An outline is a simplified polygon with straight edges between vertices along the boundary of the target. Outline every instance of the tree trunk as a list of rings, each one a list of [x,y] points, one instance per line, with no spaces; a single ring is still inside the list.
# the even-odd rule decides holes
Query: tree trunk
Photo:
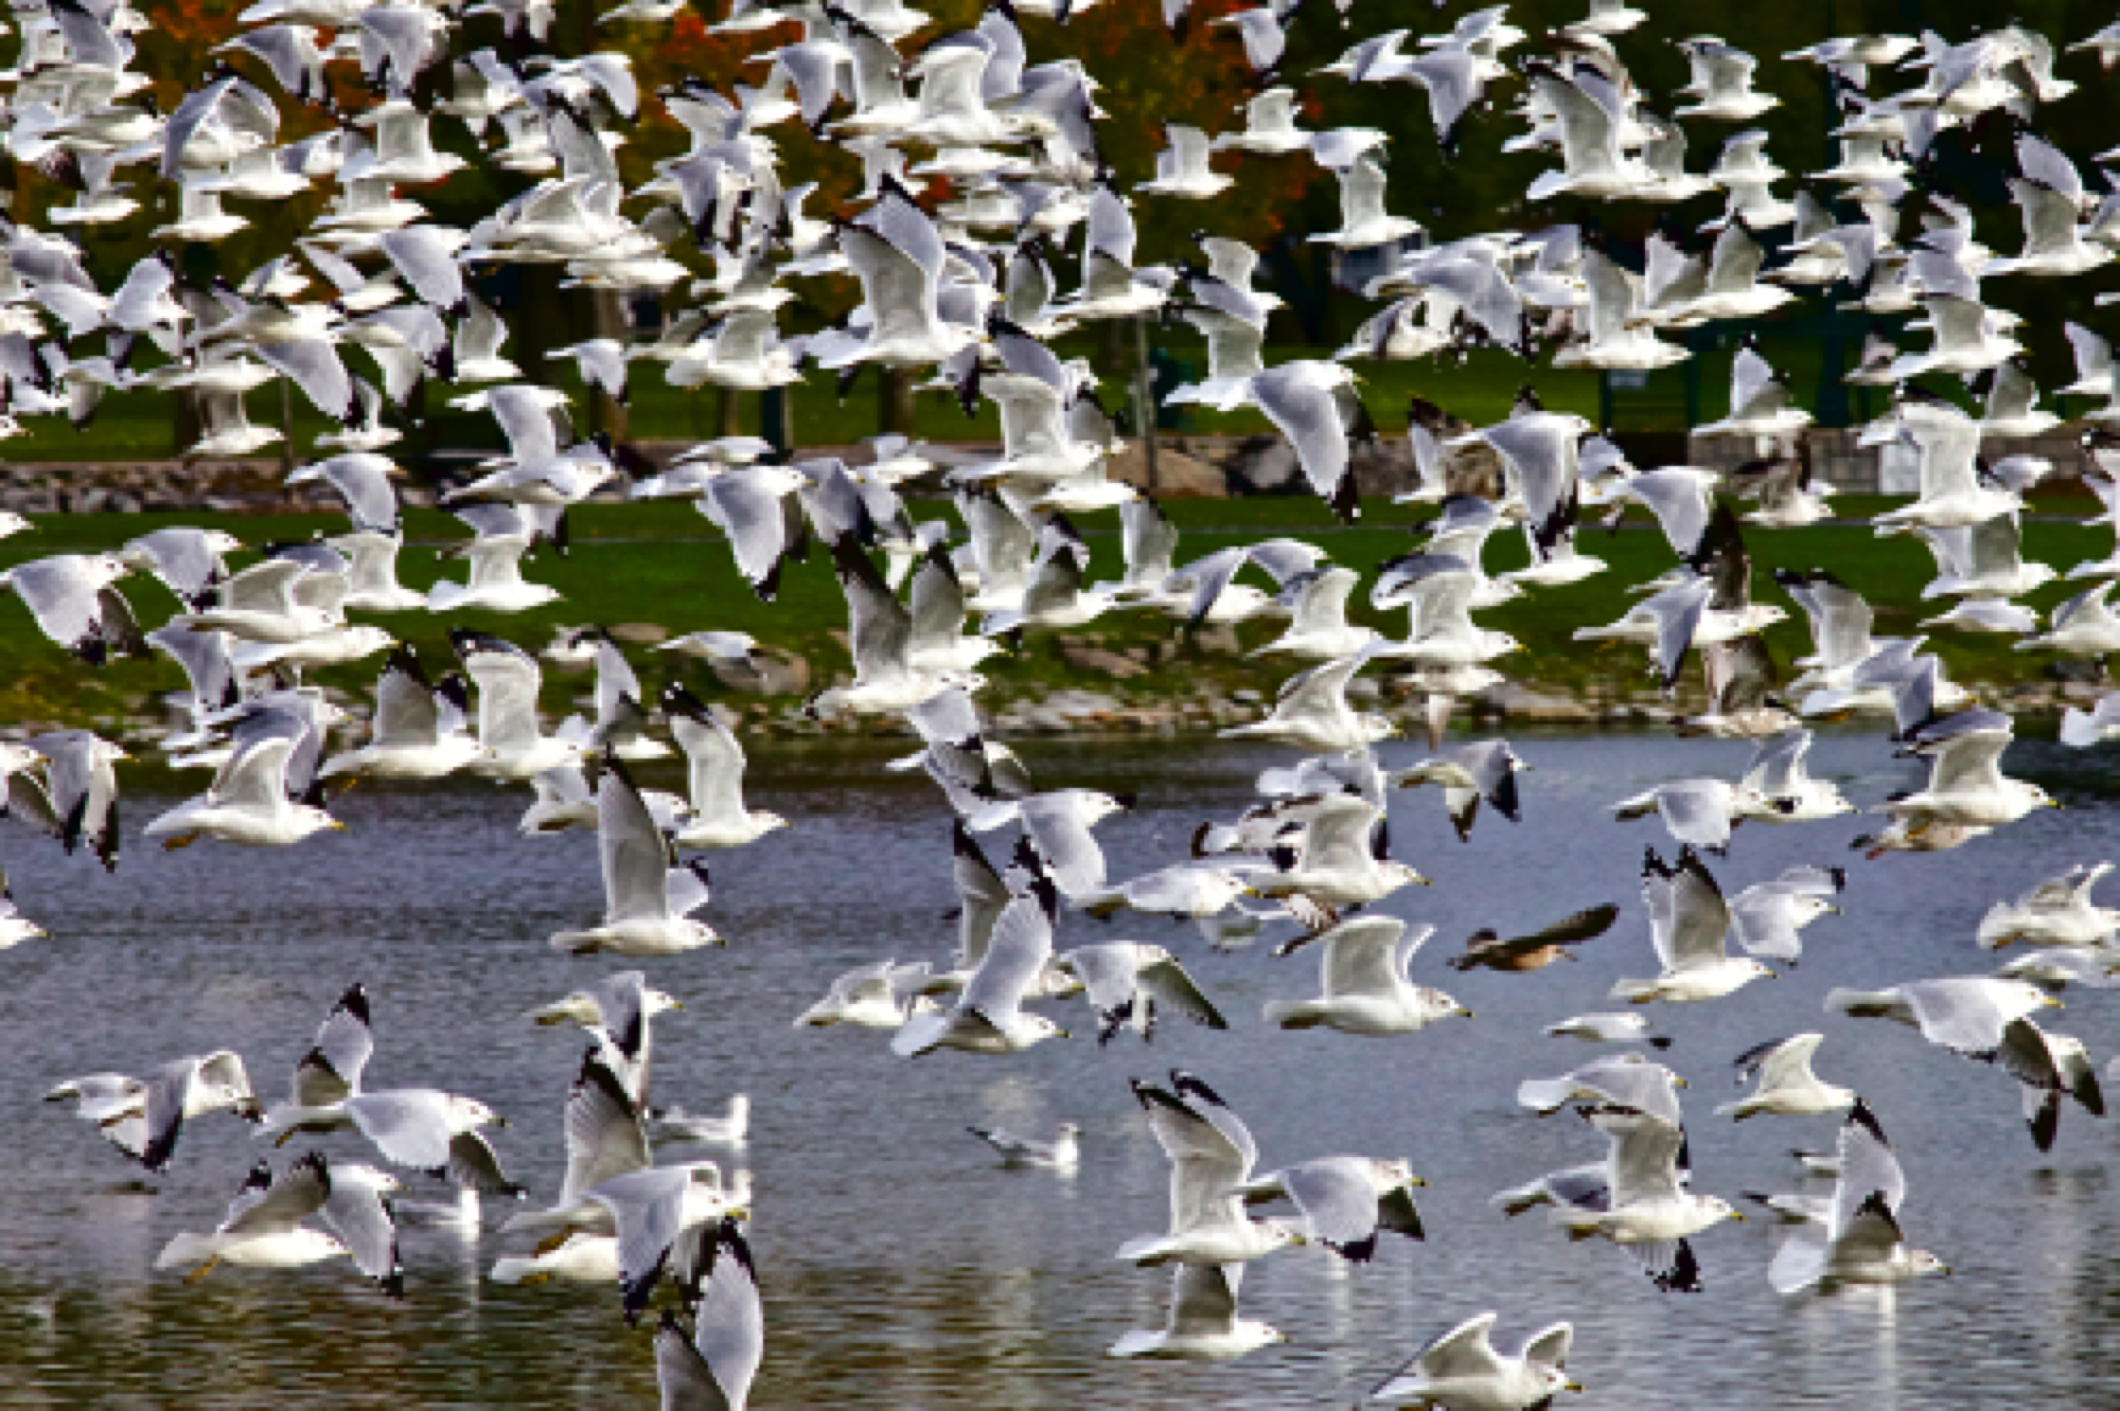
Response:
[[[878,434],[900,434],[910,436],[914,434],[915,410],[912,375],[907,369],[877,367],[879,392],[878,411]]]
[[[203,427],[198,395],[192,388],[178,388],[176,394],[176,407],[174,427],[175,443],[173,453],[180,456],[201,438]]]
[[[606,337],[624,345],[628,335],[628,320],[623,298],[617,291],[585,289],[577,292],[577,307],[580,317],[577,328],[581,341]],[[590,422],[617,442],[629,441],[630,420],[626,405],[598,387],[591,392]]]

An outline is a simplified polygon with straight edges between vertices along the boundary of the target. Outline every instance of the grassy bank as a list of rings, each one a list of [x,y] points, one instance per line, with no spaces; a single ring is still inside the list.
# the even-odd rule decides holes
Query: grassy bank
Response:
[[[1526,362],[1501,350],[1479,349],[1459,361],[1357,362],[1363,397],[1381,429],[1403,431],[1409,399],[1416,392],[1481,425],[1504,418],[1519,388],[1533,380],[1547,406],[1596,418],[1600,415],[1599,375]],[[140,390],[108,396],[88,428],[77,431],[62,418],[34,417],[0,449],[6,460],[26,462],[161,459],[176,454],[177,399],[173,394]],[[1611,409],[1617,430],[1682,430],[1687,380],[1693,383],[1700,421],[1725,415],[1735,335],[1723,347],[1701,349],[1692,372],[1680,367],[1656,374],[1644,391],[1619,393]],[[704,440],[722,433],[721,399],[716,389],[687,390],[668,386],[661,363],[634,363],[628,405],[628,433],[635,441]],[[877,432],[881,409],[877,378],[865,372],[842,397],[835,377],[815,372],[794,387],[792,417],[798,445],[848,445]],[[497,444],[497,431],[485,415],[457,412],[444,405],[454,390],[437,383],[426,390],[424,404],[392,424],[424,423],[398,447],[407,454],[442,446]],[[967,419],[951,393],[933,390],[916,396],[915,434],[944,441],[999,439],[997,415],[989,402]],[[1054,341],[1061,357],[1087,359],[1105,378],[1099,393],[1115,412],[1128,404],[1134,366],[1131,340],[1115,354],[1101,333],[1081,332]],[[1823,368],[1817,340],[1775,334],[1768,324],[1762,349],[1787,376],[1799,403],[1812,406]],[[1263,416],[1249,409],[1227,414],[1186,407],[1176,431],[1195,434],[1252,434],[1270,430]],[[1208,366],[1204,342],[1181,322],[1152,334],[1157,352],[1202,378]],[[283,425],[282,391],[277,383],[250,393],[245,406],[254,425]],[[330,426],[298,394],[292,399],[295,445],[306,450]],[[761,398],[748,392],[735,398],[733,430],[761,433]],[[586,405],[586,391],[570,362],[536,372]],[[1267,363],[1332,356],[1329,346],[1277,345],[1265,351]],[[354,369],[366,376],[365,358],[354,357]],[[1872,397],[1871,412],[1882,411],[1882,398]],[[143,353],[142,369],[156,360]]]
[[[822,551],[786,571],[777,602],[761,604],[735,572],[728,549],[708,523],[686,504],[587,506],[573,516],[574,548],[565,559],[546,551],[527,568],[530,577],[558,588],[561,600],[531,613],[382,614],[373,618],[436,662],[447,661],[447,628],[464,625],[541,648],[561,624],[647,625],[673,635],[708,627],[744,630],[809,662],[813,689],[848,671],[844,602]],[[1168,619],[1137,612],[1109,616],[1060,638],[1034,636],[1019,654],[990,662],[991,700],[1006,703],[1072,686],[1142,703],[1271,688],[1291,669],[1284,663],[1245,660],[1225,637],[1187,642]],[[1634,599],[1625,589],[1669,568],[1673,557],[1654,527],[1632,520],[1620,532],[1585,531],[1579,547],[1610,565],[1604,574],[1565,589],[1549,589],[1481,615],[1484,624],[1514,633],[1529,650],[1497,664],[1514,679],[1587,697],[1645,696],[1649,688],[1638,649],[1600,650],[1571,641],[1575,628],[1617,618]],[[74,662],[41,636],[18,601],[0,601],[0,720],[122,730],[125,719],[157,714],[153,696],[182,685],[176,666],[160,658],[94,670]],[[1939,605],[1921,605],[1919,591],[1933,573],[1928,552],[1911,538],[1876,538],[1865,526],[1834,525],[1752,533],[1758,596],[1790,608],[1791,620],[1768,635],[1783,662],[1810,647],[1800,615],[1769,579],[1771,569],[1826,565],[1873,601],[1879,634],[1905,634]],[[1411,530],[1429,511],[1374,504],[1358,529],[1341,529],[1314,498],[1260,498],[1240,501],[1180,501],[1168,507],[1181,528],[1180,563],[1238,539],[1273,534],[1311,536],[1337,560],[1365,573],[1414,544]],[[49,553],[109,548],[167,522],[220,526],[255,546],[343,528],[339,516],[238,517],[189,515],[54,516],[0,545],[0,567]],[[2046,664],[1997,638],[1946,632],[1932,642],[1958,679],[2001,683],[2043,678]],[[2067,498],[2035,507],[2025,551],[2062,569],[2111,549],[2111,533],[2042,518],[2043,509],[2080,515],[2084,501]],[[421,589],[464,568],[438,559],[435,547],[463,537],[452,517],[413,510],[400,568],[403,582]],[[704,693],[756,708],[759,702],[723,691],[708,671],[640,647],[632,653],[651,691],[673,671]],[[1121,565],[1116,513],[1083,517],[1097,578],[1116,576]],[[174,599],[154,581],[136,575],[124,585],[145,626],[157,625],[178,609]],[[588,691],[583,675],[552,673],[546,707],[566,710]],[[1490,546],[1488,568],[1497,573],[1525,562],[1522,540],[1510,533]],[[318,673],[322,683],[366,695],[372,666]],[[1403,612],[1380,616],[1361,605],[1354,615],[1395,636],[1406,630]],[[1272,623],[1239,627],[1236,646],[1249,650],[1279,631]],[[2046,609],[2073,591],[2057,583],[2030,597]],[[940,502],[920,502],[922,517],[948,513]],[[1882,502],[1846,505],[1852,514],[1872,514]]]

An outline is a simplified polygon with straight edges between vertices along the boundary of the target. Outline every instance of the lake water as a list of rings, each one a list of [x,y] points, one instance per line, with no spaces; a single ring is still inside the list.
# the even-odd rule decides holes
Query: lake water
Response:
[[[1826,989],[1985,969],[1972,932],[1985,906],[2073,863],[2120,855],[2114,766],[2027,741],[2008,760],[2071,803],[1951,854],[1864,862],[1846,847],[1864,820],[1742,830],[1717,873],[1731,892],[1802,860],[1849,865],[1845,913],[1812,926],[1798,970],[1714,1004],[1655,1010],[1683,1074],[1699,1191],[1794,1190],[1790,1147],[1831,1145],[1835,1119],[1716,1119],[1734,1056],[1761,1040],[1821,1027],[1820,1072],[1869,1098],[1907,1166],[1907,1235],[1957,1272],[1897,1290],[1785,1303],[1763,1278],[1777,1236],[1757,1219],[1700,1237],[1706,1292],[1661,1296],[1608,1244],[1571,1246],[1536,1214],[1508,1222],[1486,1205],[1492,1191],[1599,1155],[1601,1140],[1572,1116],[1540,1120],[1513,1105],[1518,1080],[1562,1072],[1600,1050],[1538,1035],[1543,1023],[1601,1007],[1615,977],[1654,973],[1636,875],[1658,824],[1610,822],[1603,806],[1659,779],[1740,768],[1745,746],[1604,736],[1518,740],[1533,765],[1521,827],[1484,815],[1469,845],[1456,841],[1431,790],[1392,799],[1395,848],[1437,883],[1390,899],[1384,910],[1440,928],[1415,976],[1450,989],[1479,1015],[1394,1041],[1264,1031],[1262,1002],[1314,993],[1313,960],[1210,954],[1189,926],[1064,918],[1060,945],[1127,935],[1171,943],[1233,1020],[1228,1034],[1167,1022],[1154,1043],[1058,1041],[1006,1060],[948,1053],[908,1065],[874,1031],[795,1032],[789,1021],[841,971],[874,958],[940,958],[952,943],[948,816],[927,782],[883,773],[880,748],[758,748],[752,795],[796,826],[715,863],[710,917],[732,946],[644,965],[688,1009],[657,1020],[657,1099],[705,1111],[739,1090],[753,1096],[754,1232],[770,1334],[755,1405],[938,1407],[1349,1405],[1435,1330],[1490,1307],[1510,1330],[1571,1318],[1584,1408],[2120,1405],[2120,1198],[2115,1133],[2071,1106],[2051,1157],[2032,1150],[2008,1078],[1929,1047],[1908,1029],[1821,1014]],[[543,941],[600,909],[593,836],[517,840],[522,794],[479,786],[355,790],[337,806],[351,830],[284,851],[149,851],[135,831],[178,784],[146,773],[126,799],[130,846],[115,879],[8,824],[4,858],[23,906],[55,933],[0,958],[0,1406],[613,1407],[655,1405],[649,1333],[622,1325],[615,1290],[575,1285],[507,1289],[482,1279],[504,1242],[408,1231],[409,1298],[390,1303],[342,1262],[285,1276],[224,1269],[194,1287],[150,1267],[173,1232],[209,1229],[261,1147],[227,1115],[188,1125],[174,1168],[149,1188],[87,1127],[37,1097],[59,1078],[234,1046],[271,1100],[333,998],[355,980],[371,988],[379,1047],[370,1082],[476,1094],[512,1119],[495,1140],[516,1176],[549,1199],[562,1166],[558,1114],[583,1043],[522,1015],[623,963],[558,957]],[[1425,1177],[1426,1244],[1392,1240],[1366,1269],[1300,1249],[1252,1265],[1243,1303],[1292,1340],[1222,1367],[1120,1364],[1102,1354],[1128,1328],[1160,1326],[1169,1277],[1112,1259],[1123,1239],[1163,1227],[1166,1170],[1125,1085],[1177,1065],[1199,1072],[1246,1117],[1269,1164],[1338,1152],[1405,1154]],[[1146,743],[1046,744],[1026,750],[1044,781],[1141,790],[1143,806],[1100,830],[1120,874],[1178,859],[1197,820],[1234,813],[1276,751]],[[1477,927],[1530,928],[1608,898],[1626,905],[1621,923],[1573,964],[1529,976],[1454,974],[1441,958]],[[964,1126],[999,1122],[1043,1133],[1062,1120],[1084,1126],[1079,1174],[999,1170]],[[1918,777],[1874,736],[1822,737],[1813,764],[1866,804]],[[2111,1056],[2120,997],[2074,991],[2053,1024]]]

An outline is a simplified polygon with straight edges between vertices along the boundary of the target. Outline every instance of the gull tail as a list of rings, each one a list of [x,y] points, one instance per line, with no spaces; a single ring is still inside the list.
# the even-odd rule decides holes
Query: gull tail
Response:
[[[1146,1267],[1158,1266],[1168,1261],[1169,1257],[1167,1236],[1142,1236],[1128,1241],[1121,1246],[1114,1257]]]
[[[1077,908],[1100,920],[1108,921],[1114,914],[1126,906],[1125,892],[1115,888],[1100,888],[1086,893],[1074,900]]]
[[[1276,1001],[1265,1004],[1263,1012],[1264,1021],[1283,1029],[1294,1030],[1316,1028],[1323,1020],[1309,1003]]]
[[[1136,1330],[1126,1333],[1107,1350],[1107,1356],[1115,1358],[1128,1358],[1153,1354],[1161,1349],[1166,1336],[1161,1332]]]
[[[174,1236],[158,1257],[155,1266],[158,1270],[190,1265],[208,1265],[217,1258],[221,1247],[220,1236],[188,1233],[180,1233]]]
[[[583,955],[596,953],[603,948],[602,938],[593,932],[561,932],[553,934],[549,941],[553,949],[563,954]]]

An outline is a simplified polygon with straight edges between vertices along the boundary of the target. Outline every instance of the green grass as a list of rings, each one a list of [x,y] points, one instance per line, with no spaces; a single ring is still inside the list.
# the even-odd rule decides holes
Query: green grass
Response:
[[[528,613],[396,614],[372,618],[415,646],[432,665],[448,662],[447,628],[468,626],[540,649],[559,625],[647,623],[678,633],[711,627],[744,630],[811,663],[813,689],[847,672],[844,601],[821,549],[785,572],[777,602],[761,604],[736,574],[726,545],[690,506],[667,504],[588,506],[573,514],[574,548],[566,559],[544,551],[528,575],[561,591],[560,601]],[[1673,556],[1655,530],[1633,527],[1614,535],[1586,529],[1578,546],[1609,564],[1606,573],[1565,589],[1549,589],[1482,615],[1482,623],[1516,634],[1528,650],[1497,663],[1510,677],[1596,696],[1642,694],[1650,688],[1641,651],[1573,643],[1574,629],[1615,619],[1636,599],[1624,590],[1669,568]],[[1292,669],[1286,662],[1247,660],[1179,639],[1169,619],[1128,612],[1098,620],[1064,640],[1116,650],[1151,648],[1157,669],[1123,681],[1070,665],[1056,639],[1033,636],[1019,654],[989,662],[990,701],[1074,686],[1139,701],[1249,688],[1267,692]],[[76,663],[42,637],[19,604],[0,598],[0,714],[9,721],[117,728],[121,717],[151,713],[153,693],[180,688],[182,675],[166,660],[118,662],[98,672]],[[1864,526],[1752,532],[1756,596],[1790,608],[1792,620],[1767,634],[1780,661],[1809,651],[1806,625],[1769,576],[1772,569],[1828,566],[1876,605],[1878,634],[1905,634],[1934,609],[1918,599],[1932,571],[1928,552],[1910,538],[1875,538]],[[1372,504],[1359,528],[1341,529],[1313,498],[1275,497],[1232,501],[1179,501],[1168,506],[1182,533],[1180,563],[1240,536],[1312,535],[1335,559],[1365,573],[1413,546],[1411,509]],[[0,545],[0,567],[49,553],[109,548],[167,522],[224,527],[255,546],[343,528],[337,515],[249,517],[186,515],[54,516]],[[1932,642],[1957,679],[2002,683],[2040,678],[2046,664],[1992,637],[1941,632]],[[422,590],[462,565],[438,561],[432,544],[461,538],[453,519],[432,511],[411,511],[401,580]],[[2026,553],[2062,568],[2110,549],[2110,533],[2036,518],[2026,528]],[[744,707],[758,702],[722,691],[707,670],[643,648],[629,650],[651,691],[675,672],[703,693]],[[1092,548],[1094,578],[1115,576],[1121,565],[1115,513],[1082,517]],[[124,588],[145,624],[158,625],[178,607],[161,585],[137,575]],[[552,673],[545,705],[553,712],[571,709],[589,687],[582,674]],[[315,679],[365,696],[372,681],[374,663],[319,673]],[[1499,573],[1526,561],[1521,538],[1509,533],[1489,547],[1487,567]],[[1405,631],[1404,613],[1377,614],[1359,603],[1354,615],[1395,636]],[[1239,629],[1243,647],[1259,646],[1279,629],[1264,623]],[[2030,597],[2046,609],[2074,590],[2057,583]],[[2082,502],[2062,499],[2034,506],[2076,515]],[[947,513],[939,500],[915,504],[921,517]],[[1851,514],[1874,513],[1878,501],[1848,504]]]
[[[1504,418],[1519,388],[1534,377],[1546,406],[1597,418],[1600,408],[1597,374],[1535,366],[1497,350],[1479,350],[1460,362],[1358,362],[1362,394],[1381,429],[1403,433],[1409,398],[1417,393],[1480,425]],[[77,431],[62,417],[30,418],[4,448],[7,459],[17,462],[165,459],[176,454],[177,399],[173,393],[135,391],[107,396],[87,428]],[[635,363],[627,411],[629,437],[638,441],[696,441],[722,434],[722,398],[715,388],[688,391],[667,385],[662,364]],[[874,372],[863,372],[842,399],[833,376],[814,373],[795,387],[792,419],[798,445],[847,445],[876,433],[880,423],[880,387]],[[452,411],[445,402],[458,391],[437,383],[427,387],[425,407],[388,418],[407,435],[395,450],[408,455],[439,447],[498,445],[498,431],[485,415]],[[967,419],[951,392],[927,390],[915,396],[915,435],[941,441],[998,441],[997,414],[988,402]],[[1079,333],[1054,341],[1061,356],[1087,358],[1106,376],[1099,395],[1114,413],[1130,407],[1132,352],[1111,356],[1100,335]],[[1657,375],[1648,392],[1616,403],[1615,423],[1624,429],[1664,430],[1687,373],[1677,369]],[[1249,435],[1271,431],[1263,415],[1247,410],[1226,414],[1182,407],[1173,434]],[[1769,342],[1768,355],[1790,371],[1799,399],[1808,405],[1817,375],[1817,346],[1807,340]],[[1702,419],[1721,416],[1727,401],[1729,351],[1703,353],[1698,374]],[[1205,344],[1186,326],[1156,331],[1155,346],[1205,376]],[[317,436],[333,429],[298,393],[292,400],[295,444],[304,459]],[[283,426],[282,394],[277,382],[249,394],[245,404],[253,425]],[[761,434],[761,397],[746,392],[735,398],[735,430]],[[1269,349],[1267,362],[1330,357],[1333,348],[1290,345]],[[584,408],[587,396],[569,364],[557,382]],[[351,365],[365,377],[365,360],[355,354]]]

